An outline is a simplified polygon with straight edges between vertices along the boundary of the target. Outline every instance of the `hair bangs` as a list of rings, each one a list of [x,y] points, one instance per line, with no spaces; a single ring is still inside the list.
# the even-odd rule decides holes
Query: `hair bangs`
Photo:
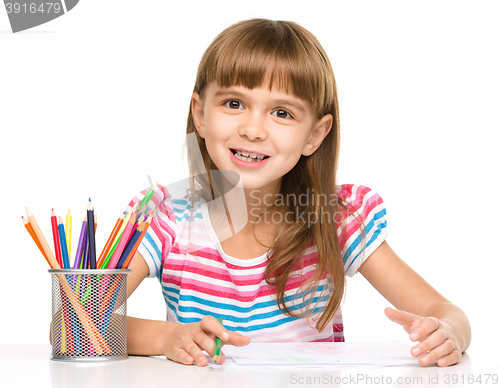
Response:
[[[295,96],[311,103],[314,110],[320,117],[330,110],[332,101],[328,101],[329,92],[333,86],[330,79],[328,69],[329,63],[315,44],[315,37],[296,23],[293,27],[288,23],[277,21],[262,20],[256,28],[248,29],[244,22],[240,23],[239,27],[220,35],[209,49],[206,56],[200,65],[204,67],[206,77],[198,92],[214,80],[221,87],[242,86],[252,89],[258,87],[264,87],[275,88]]]

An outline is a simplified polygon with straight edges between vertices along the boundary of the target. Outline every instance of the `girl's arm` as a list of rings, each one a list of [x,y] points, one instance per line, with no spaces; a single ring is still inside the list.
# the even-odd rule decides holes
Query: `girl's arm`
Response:
[[[213,356],[215,335],[224,340],[222,344],[230,344],[242,347],[250,342],[249,338],[231,331],[226,331],[222,325],[212,316],[206,316],[200,322],[184,324],[172,322],[143,319],[131,317],[127,317],[127,352],[131,355],[138,355],[149,356],[164,355],[173,361],[192,365],[195,361],[198,366],[205,366],[209,363],[202,350]],[[129,267],[133,271],[128,275],[127,284],[127,298],[131,295],[149,273],[149,269],[143,257],[137,251]],[[220,364],[225,361],[225,355],[221,352]]]
[[[441,367],[455,364],[459,362],[462,353],[468,348],[471,338],[471,330],[469,322],[463,311],[446,299],[412,269],[397,256],[385,240],[360,267],[359,271],[377,291],[399,310],[388,308],[384,310],[388,318],[401,325],[410,336],[411,341],[422,341],[412,348],[412,356],[420,357],[419,362],[423,367],[436,361]]]

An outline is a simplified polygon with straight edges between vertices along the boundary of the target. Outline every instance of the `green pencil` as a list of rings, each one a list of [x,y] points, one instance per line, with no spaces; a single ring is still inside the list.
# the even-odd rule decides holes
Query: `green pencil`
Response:
[[[215,361],[216,365],[220,359],[221,345],[221,340],[219,337],[215,337],[215,340],[214,353],[213,360]],[[217,319],[221,324],[223,323],[223,319],[221,318],[217,318]]]

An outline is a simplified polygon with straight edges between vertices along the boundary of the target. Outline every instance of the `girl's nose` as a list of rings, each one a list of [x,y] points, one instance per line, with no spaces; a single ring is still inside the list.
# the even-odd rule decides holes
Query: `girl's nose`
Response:
[[[250,140],[265,140],[267,137],[267,131],[265,128],[265,119],[258,117],[246,117],[246,120],[239,126],[238,131],[239,135],[246,137]]]

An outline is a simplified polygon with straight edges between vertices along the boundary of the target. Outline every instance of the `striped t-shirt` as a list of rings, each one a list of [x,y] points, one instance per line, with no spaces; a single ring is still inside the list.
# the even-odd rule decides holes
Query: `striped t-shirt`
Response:
[[[149,277],[156,277],[160,280],[167,309],[167,320],[180,323],[196,322],[208,315],[223,318],[224,328],[250,337],[253,342],[298,342],[327,341],[344,342],[344,337],[341,310],[337,311],[331,323],[321,333],[313,326],[318,315],[297,317],[288,316],[280,311],[275,293],[265,280],[265,271],[267,260],[272,260],[272,252],[249,260],[244,260],[229,256],[223,250],[210,220],[207,204],[200,200],[195,201],[193,221],[189,221],[191,216],[191,198],[173,199],[166,188],[159,185],[149,204],[155,211],[155,216],[138,250],[150,268]],[[368,187],[350,184],[340,186],[337,194],[340,199],[345,201],[356,219],[350,213],[338,227],[339,242],[346,275],[352,277],[366,258],[384,241],[387,235],[386,210],[382,198]],[[328,277],[324,276],[318,287],[313,290],[301,289],[304,280],[314,272],[317,254],[314,244],[310,244],[292,271],[284,293],[291,310],[305,312],[313,306],[313,313],[320,311],[327,305]],[[147,189],[130,202],[128,210],[144,196]],[[366,235],[362,239],[359,220],[363,221]]]

